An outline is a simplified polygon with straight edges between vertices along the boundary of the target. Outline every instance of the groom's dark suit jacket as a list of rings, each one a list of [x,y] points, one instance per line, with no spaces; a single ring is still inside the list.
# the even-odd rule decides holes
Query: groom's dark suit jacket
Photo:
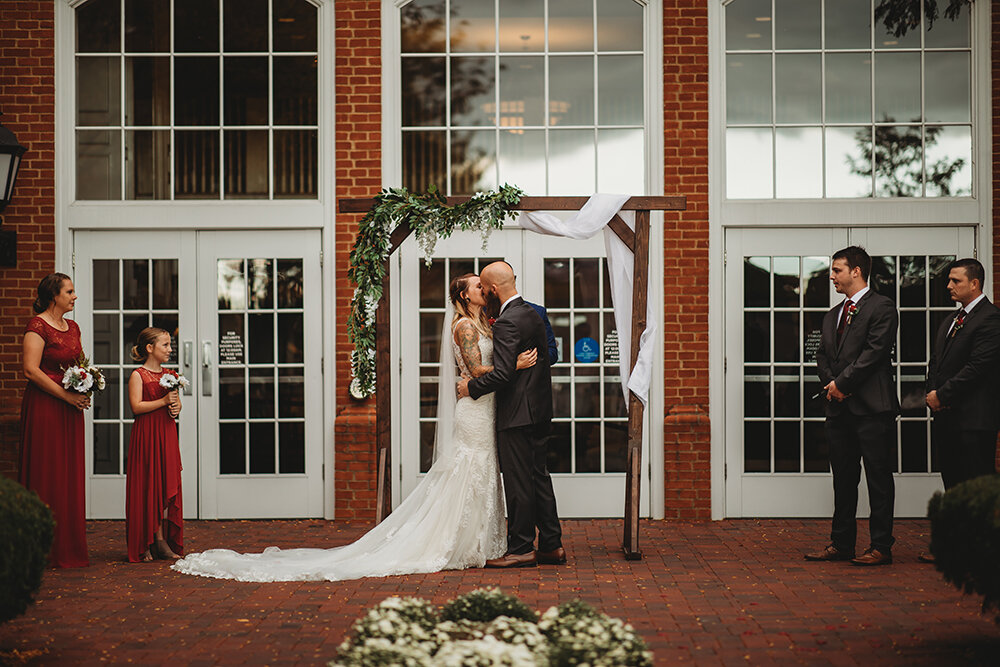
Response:
[[[497,405],[496,424],[498,430],[550,423],[552,416],[552,400],[551,375],[547,347],[546,331],[542,320],[535,310],[518,297],[508,304],[493,325],[494,370],[470,381],[468,387],[471,397],[476,399],[485,394],[495,391]],[[533,347],[539,351],[537,364],[520,372],[516,370],[517,355]]]
[[[951,415],[957,420],[956,425],[965,430],[986,430],[997,431],[1000,427],[1000,310],[985,297],[966,315],[962,328],[949,337],[949,331],[954,320],[950,316],[940,324],[928,368],[926,387],[928,392],[935,391],[943,406],[950,409]],[[936,419],[944,415],[935,414]]]

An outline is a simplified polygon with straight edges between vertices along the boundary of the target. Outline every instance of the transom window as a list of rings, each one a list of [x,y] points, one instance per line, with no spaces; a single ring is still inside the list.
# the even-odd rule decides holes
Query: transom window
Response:
[[[733,0],[725,10],[726,58],[726,186],[729,199],[933,197],[972,196],[972,73],[971,18],[966,5],[954,21],[943,16],[943,1],[936,19],[927,15],[923,1],[886,3],[882,0]],[[891,12],[910,9],[918,22],[903,31],[886,28],[883,5]]]
[[[633,0],[415,0],[401,8],[402,183],[412,190],[424,190],[431,183],[450,194],[467,194],[506,182],[519,185],[530,194],[589,194],[595,191],[634,192],[644,188],[643,8]]]
[[[76,9],[76,200],[311,198],[317,197],[317,9],[309,0],[90,0]]]

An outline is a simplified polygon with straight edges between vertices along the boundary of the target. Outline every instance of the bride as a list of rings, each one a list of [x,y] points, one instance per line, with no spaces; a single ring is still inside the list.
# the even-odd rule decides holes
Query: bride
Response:
[[[433,466],[403,503],[382,522],[350,545],[328,549],[302,548],[283,550],[272,546],[259,553],[242,554],[224,548],[191,554],[173,564],[172,569],[188,574],[253,582],[323,580],[332,581],[480,567],[488,560],[502,556],[506,550],[506,529],[495,441],[495,413],[494,394],[487,394],[476,400],[466,397],[455,402],[454,365],[444,347],[442,336],[441,375],[439,379],[438,428]],[[484,312],[485,297],[476,274],[467,274],[453,279],[448,290],[455,314],[449,326],[454,358],[462,373],[475,378],[492,370],[492,334]],[[529,350],[518,356],[518,370],[535,365],[538,350]],[[453,422],[450,439],[446,430],[449,421]]]

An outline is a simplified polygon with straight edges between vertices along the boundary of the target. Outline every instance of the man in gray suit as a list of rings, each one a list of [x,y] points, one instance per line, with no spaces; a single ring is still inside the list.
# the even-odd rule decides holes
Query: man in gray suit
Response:
[[[807,560],[835,561],[850,560],[857,565],[880,565],[892,563],[894,491],[893,466],[896,450],[895,420],[899,410],[892,356],[898,325],[898,312],[891,300],[870,290],[868,286],[871,258],[863,248],[852,246],[836,252],[832,257],[831,278],[837,292],[847,298],[828,312],[823,320],[821,342],[817,355],[818,372],[826,394],[826,434],[833,477],[834,505],[830,545],[821,551],[804,555]],[[870,546],[861,556],[855,557],[857,499],[863,460],[870,502]]]

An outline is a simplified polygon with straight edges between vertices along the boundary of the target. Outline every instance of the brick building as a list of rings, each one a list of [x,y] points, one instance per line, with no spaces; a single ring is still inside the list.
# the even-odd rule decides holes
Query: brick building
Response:
[[[966,5],[955,20],[928,15],[904,31],[888,30],[873,0],[237,0],[5,0],[0,7],[0,102],[4,123],[28,149],[2,229],[18,233],[17,267],[0,268],[0,472],[16,472],[21,338],[39,278],[55,269],[74,275],[84,346],[114,381],[88,414],[88,516],[122,516],[124,459],[131,419],[119,383],[131,371],[125,352],[138,329],[151,323],[176,331],[177,362],[194,383],[179,423],[190,517],[372,517],[374,504],[374,403],[351,398],[346,316],[353,289],[346,274],[358,216],[337,214],[337,199],[367,197],[392,184],[464,194],[510,182],[532,194],[585,195],[595,191],[687,196],[687,211],[653,215],[651,293],[660,334],[644,444],[643,513],[655,518],[830,515],[832,500],[812,359],[821,316],[837,300],[826,278],[830,252],[857,241],[877,257],[873,283],[900,305],[898,515],[923,515],[928,495],[939,486],[920,387],[931,335],[951,307],[940,277],[951,257],[979,254],[993,279],[993,140],[998,20],[985,0]],[[393,261],[393,476],[396,496],[409,492],[426,468],[433,431],[437,341],[447,279],[498,256],[514,265],[523,294],[548,307],[562,350],[554,375],[556,421],[549,460],[563,516],[615,516],[621,514],[626,417],[617,384],[616,335],[604,280],[604,243],[534,237],[514,224],[494,235],[485,254],[477,237],[442,240],[428,269],[411,238]],[[600,351],[595,358],[577,353],[575,344],[589,337]]]

